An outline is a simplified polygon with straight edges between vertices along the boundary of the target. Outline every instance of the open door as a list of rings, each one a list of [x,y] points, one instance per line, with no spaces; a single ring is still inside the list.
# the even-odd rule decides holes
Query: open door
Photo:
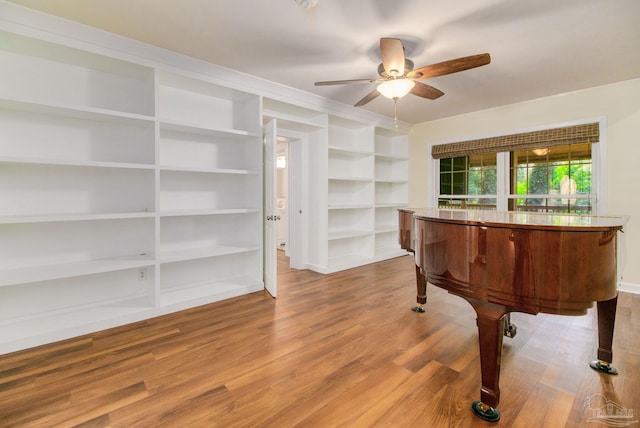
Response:
[[[276,203],[276,119],[271,119],[264,127],[263,133],[264,147],[264,163],[263,167],[264,195],[264,240],[263,244],[264,262],[264,279],[265,289],[274,297],[276,297],[277,291],[277,222],[278,217]]]

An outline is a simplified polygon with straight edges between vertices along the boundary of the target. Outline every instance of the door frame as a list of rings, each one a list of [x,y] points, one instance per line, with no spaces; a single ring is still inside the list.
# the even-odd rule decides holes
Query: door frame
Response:
[[[287,172],[288,186],[287,213],[288,217],[288,254],[291,268],[298,269],[305,269],[308,258],[308,227],[307,223],[308,191],[308,177],[305,173],[305,163],[308,141],[307,134],[283,128],[284,129],[276,129],[276,139],[286,140],[288,144]]]
[[[277,129],[277,119],[274,118],[268,121],[263,127],[263,230],[263,279],[265,289],[274,299],[277,295],[277,227],[275,219],[277,215],[276,196],[276,151]]]

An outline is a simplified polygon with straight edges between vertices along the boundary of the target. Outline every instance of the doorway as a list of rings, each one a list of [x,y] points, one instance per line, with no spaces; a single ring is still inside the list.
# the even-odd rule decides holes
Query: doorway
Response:
[[[307,226],[305,222],[306,210],[302,209],[307,204],[306,191],[308,178],[303,173],[303,159],[306,159],[306,136],[296,131],[278,128],[278,119],[274,118],[265,123],[263,132],[264,154],[264,210],[265,214],[264,231],[264,279],[265,289],[271,296],[276,297],[277,291],[277,279],[279,246],[283,246],[282,252],[287,251],[290,269],[303,269],[302,265],[306,257],[304,245]],[[277,164],[277,147],[280,142],[280,169]],[[278,196],[277,175],[281,175],[281,190]],[[278,239],[278,229],[280,229],[280,239]],[[278,209],[278,200],[281,201]]]
[[[288,195],[289,180],[287,164],[288,162],[288,151],[289,145],[288,140],[278,137],[276,145],[276,205],[277,224],[276,239],[277,250],[282,252],[288,257],[289,248],[287,244],[289,232]],[[277,260],[281,260],[280,256]]]
[[[277,250],[287,257],[291,268],[298,269],[303,269],[303,244],[304,240],[303,225],[303,182],[301,162],[303,139],[284,129],[278,129],[277,134],[275,175],[276,179],[276,186],[275,205],[278,216],[276,238]],[[282,261],[282,256],[277,258]]]

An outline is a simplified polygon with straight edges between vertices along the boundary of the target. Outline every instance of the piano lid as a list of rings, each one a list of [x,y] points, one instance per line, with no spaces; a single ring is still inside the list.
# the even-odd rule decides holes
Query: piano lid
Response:
[[[484,210],[440,209],[415,209],[414,217],[438,222],[455,223],[492,227],[508,227],[542,229],[556,229],[587,230],[594,231],[600,229],[622,228],[628,220],[629,216],[619,215],[604,216],[558,213],[514,212],[516,211],[503,212]]]

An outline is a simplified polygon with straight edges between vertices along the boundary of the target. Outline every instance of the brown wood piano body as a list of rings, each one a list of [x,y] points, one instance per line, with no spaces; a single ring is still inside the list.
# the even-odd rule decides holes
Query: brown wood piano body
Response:
[[[544,313],[567,315],[583,315],[596,301],[598,306],[599,337],[598,360],[591,363],[593,368],[610,373],[616,372],[609,364],[612,360],[611,350],[617,298],[617,233],[627,221],[626,217],[583,216],[564,214],[453,210],[400,210],[400,239],[402,247],[415,253],[417,277],[422,276],[425,289],[427,281],[467,300],[477,312],[482,378],[481,399],[472,405],[475,414],[483,419],[495,421],[500,417],[496,408],[500,398],[499,381],[502,341],[505,320],[511,312]],[[421,282],[417,279],[419,299]]]

